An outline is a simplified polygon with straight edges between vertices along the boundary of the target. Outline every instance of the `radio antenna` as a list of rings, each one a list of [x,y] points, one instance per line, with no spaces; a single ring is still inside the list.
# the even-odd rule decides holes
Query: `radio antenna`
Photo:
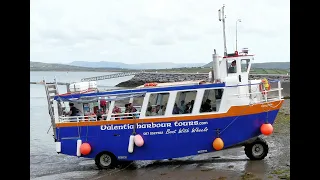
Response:
[[[223,27],[223,31],[224,47],[224,56],[227,56],[227,52],[226,41],[225,26],[225,21],[226,17],[224,13],[224,10],[225,6],[224,4],[222,8],[218,10],[219,14],[219,21],[222,21]]]

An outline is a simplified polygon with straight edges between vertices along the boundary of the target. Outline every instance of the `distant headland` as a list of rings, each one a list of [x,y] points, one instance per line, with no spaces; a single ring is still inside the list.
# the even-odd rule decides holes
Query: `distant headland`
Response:
[[[141,71],[148,72],[169,72],[192,73],[208,73],[211,69],[211,63],[195,66],[198,64],[185,64],[163,63],[146,63],[145,65],[131,64],[130,65],[126,64],[122,66],[118,64],[111,62],[108,67],[108,62],[92,62],[80,63],[80,61],[76,61],[77,63],[73,62],[68,64],[50,63],[34,62],[30,61],[30,71],[57,71],[82,72],[86,71],[93,72],[137,72]],[[252,66],[251,74],[286,74],[290,73],[290,62],[269,62],[267,63],[253,63]],[[76,64],[79,66],[72,65],[70,64]],[[161,66],[159,64],[165,64]],[[142,69],[138,69],[139,66]],[[123,62],[119,64],[124,64]]]

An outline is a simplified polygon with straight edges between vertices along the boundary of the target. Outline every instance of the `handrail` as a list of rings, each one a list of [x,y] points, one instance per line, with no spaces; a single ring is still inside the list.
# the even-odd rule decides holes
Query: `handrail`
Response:
[[[60,116],[59,118],[59,122],[72,122],[89,121],[98,121],[97,116],[98,115],[89,115],[87,116]],[[118,120],[119,119],[126,118],[135,117],[139,116],[141,112],[132,112],[128,113],[113,113],[112,112],[111,117],[114,121],[114,119]],[[103,117],[103,118],[109,116],[106,114],[104,114],[100,116]]]
[[[112,120],[115,119],[120,119],[125,118],[136,117],[140,115],[142,113],[140,112],[131,112],[129,113],[112,113],[111,116]]]
[[[245,86],[258,85],[262,84],[261,83],[260,81],[259,83],[245,84],[241,84],[229,86],[224,86],[227,87],[232,87]],[[282,82],[279,80],[273,80],[272,81],[268,81],[269,83]]]
[[[284,89],[281,86],[281,81],[270,81],[273,82],[277,82],[278,86],[277,88],[273,88],[268,90],[267,89],[251,92],[246,93],[242,94],[233,94],[233,96],[238,96],[239,98],[245,96],[250,96],[250,99],[253,100],[258,100],[262,102],[265,102],[274,100],[278,100],[283,99],[282,93],[280,92]],[[263,96],[257,99],[255,98],[257,97],[252,97],[253,94],[259,94]],[[269,93],[268,95],[269,92],[278,92],[278,95],[271,94],[268,98]],[[262,83],[257,83],[258,86],[258,84],[260,85]]]
[[[97,116],[95,115],[91,115],[87,116],[59,116],[59,122],[73,122],[88,121],[97,121]]]
[[[256,91],[258,92],[254,92],[242,94],[233,94],[233,96],[247,95],[254,94],[259,94],[263,93],[260,91]],[[283,88],[273,88],[273,89],[262,91],[267,93],[268,92],[272,92],[276,91],[283,90]]]

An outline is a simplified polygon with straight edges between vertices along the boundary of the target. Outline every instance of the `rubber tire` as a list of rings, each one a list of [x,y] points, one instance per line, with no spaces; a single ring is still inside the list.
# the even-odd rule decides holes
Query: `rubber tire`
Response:
[[[95,158],[95,162],[96,166],[100,169],[108,169],[116,167],[118,165],[118,161],[114,154],[113,154],[109,152],[102,152],[98,154]],[[100,157],[103,155],[107,155],[110,156],[111,160],[111,161],[110,165],[106,166],[102,165],[100,161]]]
[[[247,157],[251,160],[260,160],[264,159],[267,155],[269,151],[269,148],[267,142],[263,139],[258,137],[256,140],[248,144],[246,144],[244,150]],[[253,155],[252,149],[255,144],[259,144],[262,145],[263,149],[263,153],[260,156],[256,157]]]

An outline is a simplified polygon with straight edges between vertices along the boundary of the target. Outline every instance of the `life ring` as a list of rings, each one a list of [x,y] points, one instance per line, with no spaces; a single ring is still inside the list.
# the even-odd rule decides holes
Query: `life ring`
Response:
[[[95,89],[88,88],[88,89],[80,91],[80,94],[82,94],[95,91]]]
[[[271,89],[271,85],[270,84],[266,78],[265,78],[261,80],[261,84],[259,85],[260,91],[261,91],[263,95],[267,94],[270,89]]]
[[[145,82],[144,87],[152,87],[157,86],[157,83],[146,83]]]

